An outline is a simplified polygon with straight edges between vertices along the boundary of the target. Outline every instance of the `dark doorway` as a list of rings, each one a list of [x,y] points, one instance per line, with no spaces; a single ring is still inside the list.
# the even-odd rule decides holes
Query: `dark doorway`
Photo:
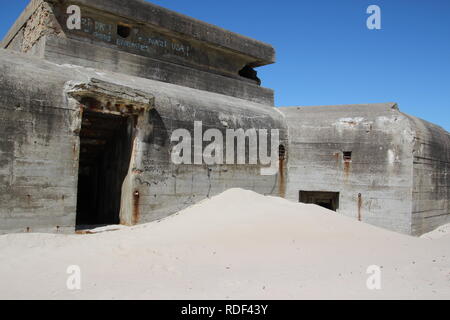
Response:
[[[133,118],[96,112],[84,111],[80,136],[80,149],[77,206],[77,230],[89,229],[96,227],[120,223],[120,211],[122,187],[123,182],[128,172],[132,149],[133,123]]]
[[[315,204],[330,210],[335,211],[339,210],[339,198],[340,194],[337,192],[326,192],[304,191],[300,191],[300,202],[310,204]]]

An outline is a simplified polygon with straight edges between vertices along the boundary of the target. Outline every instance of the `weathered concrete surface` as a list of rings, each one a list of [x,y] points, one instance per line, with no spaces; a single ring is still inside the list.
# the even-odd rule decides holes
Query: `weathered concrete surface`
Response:
[[[341,213],[369,223],[404,233],[419,235],[449,221],[449,174],[450,152],[448,132],[424,121],[401,113],[395,104],[290,108],[274,109],[273,90],[261,87],[256,72],[252,68],[275,62],[274,48],[268,45],[139,0],[32,0],[3,41],[0,56],[0,209],[0,232],[21,231],[64,231],[75,226],[80,156],[88,152],[89,137],[98,137],[96,143],[113,145],[105,133],[91,132],[82,133],[82,124],[97,120],[83,117],[88,110],[126,118],[126,134],[116,146],[110,147],[101,161],[105,169],[125,175],[121,196],[110,206],[116,208],[120,199],[120,223],[133,224],[160,219],[202,199],[233,187],[239,187],[300,201],[300,192],[326,192],[315,198],[324,201],[334,193],[333,206],[338,205]],[[186,129],[194,136],[194,121],[202,121],[204,130],[214,128],[223,132],[227,129],[281,129],[280,162],[277,176],[260,176],[261,165],[173,165],[169,156],[174,145],[168,140],[175,129]],[[67,30],[67,6],[77,4],[82,11],[81,30]],[[127,154],[119,145],[126,145],[131,138],[131,160],[127,169],[124,160]],[[106,178],[102,181],[118,190],[117,179]],[[115,157],[115,165],[108,162],[108,157]],[[103,205],[103,214],[111,208]],[[109,118],[112,127],[118,123]]]
[[[18,50],[22,50],[23,33],[24,27],[27,22],[38,8],[42,6],[42,0],[31,0],[25,9],[14,23],[4,38],[1,43],[1,47],[4,48],[11,47],[11,42],[16,41],[19,42],[15,45],[12,46]],[[18,41],[16,40],[19,33],[22,38]]]
[[[286,129],[283,116],[276,109],[244,100],[156,81],[75,66],[63,66],[6,50],[0,50],[0,120],[2,124],[0,128],[0,204],[0,232],[25,231],[43,231],[70,230],[75,226],[79,146],[80,110],[89,106],[80,102],[74,92],[85,93],[87,97],[93,92],[98,94],[100,86],[103,95],[116,105],[124,102],[130,106],[144,103],[140,97],[147,96],[150,111],[139,118],[140,123],[136,127],[131,173],[128,189],[139,196],[132,210],[124,210],[123,223],[141,223],[155,220],[165,217],[205,198],[234,187],[246,188],[264,194],[280,195],[283,190],[279,176],[260,176],[260,165],[227,165],[217,166],[195,165],[173,165],[170,159],[170,152],[173,145],[169,140],[174,129],[184,128],[192,132],[195,120],[202,120],[204,128],[230,129],[247,128],[281,129],[282,143],[287,143]],[[282,177],[286,172],[281,167]]]
[[[5,48],[37,55],[51,61],[94,67],[181,85],[228,95],[266,104],[273,104],[273,90],[259,87],[260,81],[254,73],[240,73],[242,69],[266,65],[274,62],[275,56],[274,50],[271,46],[173,12],[143,1],[132,0],[122,1],[79,1],[33,0],[4,39],[3,44]],[[67,25],[67,7],[73,4],[80,5],[82,17],[81,30],[68,30]]]
[[[69,39],[53,36],[49,36],[44,38],[45,47],[37,47],[35,51],[37,55],[42,57],[49,61],[55,62],[61,64],[72,64],[137,76],[166,82],[188,87],[237,97],[272,107],[274,103],[274,95],[273,90],[261,87],[245,79],[236,79],[201,70],[175,64],[110,48],[101,47],[94,44],[84,43],[78,40]]]
[[[310,107],[289,107],[280,109],[286,116],[289,129],[289,149],[287,198],[299,201],[299,191],[340,192],[339,213],[385,228],[404,233],[418,235],[430,231],[439,225],[450,221],[449,200],[449,178],[447,174],[449,166],[450,138],[448,132],[442,129],[401,113],[395,103],[363,105]],[[345,161],[342,153],[352,151],[352,161]],[[427,163],[418,159],[428,158]]]
[[[172,33],[177,33],[186,37],[194,39],[200,42],[208,43],[213,46],[227,50],[241,53],[249,57],[253,57],[252,67],[275,63],[275,52],[272,46],[257,40],[232,32],[167,9],[161,7],[146,1],[136,0],[32,0],[5,37],[4,45],[8,45],[15,35],[26,23],[29,19],[42,4],[46,3],[58,9],[58,15],[64,15],[65,9],[73,3],[82,7],[88,7],[91,11],[104,12],[114,16],[131,19],[140,24],[150,25],[156,27],[160,30]],[[60,24],[65,25],[65,20]]]
[[[412,220],[412,233],[419,235],[426,233],[450,222],[450,134],[442,128],[426,121],[412,116],[406,115],[410,119],[410,123],[414,133],[414,140],[413,153],[414,157],[413,168],[413,197]]]
[[[66,81],[56,72],[52,81],[41,81],[47,77],[39,68],[33,68],[31,61],[14,58],[18,53],[8,53],[2,49],[0,63],[0,202],[0,232],[11,231],[42,231],[56,231],[73,225],[73,213],[76,209],[76,186],[77,168],[74,162],[77,150],[77,139],[70,130],[70,114],[65,105],[64,96],[54,88]]]

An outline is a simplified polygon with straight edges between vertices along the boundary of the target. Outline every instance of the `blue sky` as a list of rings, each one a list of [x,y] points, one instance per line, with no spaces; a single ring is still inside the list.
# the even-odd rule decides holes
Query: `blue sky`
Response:
[[[386,102],[397,102],[402,111],[438,124],[450,131],[450,0],[278,0],[232,0],[222,1],[200,0],[189,1],[183,0],[151,1],[165,7],[262,41],[272,44],[277,50],[277,64],[257,69],[264,86],[276,89],[276,106],[307,105],[323,105]],[[2,1],[0,15],[0,37],[4,35],[26,5],[27,0]],[[368,30],[366,26],[366,8],[373,4],[380,6],[382,11],[382,30]]]

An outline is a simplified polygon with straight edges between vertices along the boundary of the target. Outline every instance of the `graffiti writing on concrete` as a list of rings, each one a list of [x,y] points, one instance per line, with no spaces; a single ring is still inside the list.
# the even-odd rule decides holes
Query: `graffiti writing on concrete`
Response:
[[[192,50],[191,46],[176,40],[168,38],[159,34],[151,34],[143,32],[142,30],[138,28],[101,22],[89,17],[81,17],[81,32],[89,34],[99,40],[125,48],[137,50],[144,52],[155,53],[155,52],[175,54],[184,57],[190,57]]]

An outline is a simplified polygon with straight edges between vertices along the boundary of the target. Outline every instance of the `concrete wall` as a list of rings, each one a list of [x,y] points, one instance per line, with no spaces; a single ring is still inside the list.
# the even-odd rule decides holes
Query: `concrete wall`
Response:
[[[289,148],[287,198],[299,202],[299,190],[340,192],[340,202],[339,213],[357,219],[359,215],[362,221],[371,224],[407,234],[411,233],[411,211],[412,207],[413,169],[412,149],[414,144],[414,137],[408,118],[400,113],[395,104],[374,104],[368,105],[309,107],[296,107],[280,108],[287,118],[290,139]],[[352,163],[345,163],[343,159],[343,151],[352,151]],[[361,193],[361,201],[357,198]]]
[[[0,232],[36,230],[52,231],[73,228],[75,223],[79,148],[80,110],[87,107],[74,98],[75,93],[89,95],[94,90],[115,101],[123,101],[127,104],[147,104],[149,111],[140,117],[140,122],[136,129],[131,175],[127,182],[128,194],[139,194],[138,201],[133,203],[133,212],[126,211],[121,217],[124,223],[139,223],[151,221],[165,217],[205,198],[219,193],[229,188],[241,187],[265,194],[280,195],[283,191],[284,168],[280,166],[281,174],[272,176],[260,176],[261,166],[237,165],[210,166],[202,165],[173,165],[170,159],[170,152],[173,146],[169,139],[173,130],[183,128],[193,132],[194,120],[203,122],[204,128],[230,129],[247,128],[281,129],[282,143],[287,143],[287,131],[282,114],[273,108],[244,100],[156,81],[72,66],[61,66],[35,58],[1,49],[0,54],[1,83],[0,88],[0,105],[2,125],[0,129],[0,177],[1,181],[0,198]]]
[[[430,123],[412,116],[407,116],[410,120],[414,133],[415,140],[414,151],[413,192],[412,231],[413,235],[420,235],[431,231],[442,225],[450,222],[450,134],[442,128]]]
[[[118,50],[89,43],[84,43],[76,40],[50,36],[45,36],[33,49],[33,53],[55,63],[77,65],[116,72],[165,82],[240,98],[259,103],[273,108],[274,100],[274,93],[272,89],[260,87],[251,81],[243,78],[235,79],[201,70],[163,61]]]
[[[34,62],[14,57],[17,53],[7,53],[1,49],[0,69],[0,232],[11,231],[40,231],[57,231],[58,226],[62,229],[73,227],[76,205],[76,185],[77,167],[74,161],[77,151],[77,139],[70,130],[70,112],[67,108],[62,91],[66,78],[56,71],[48,78],[50,71],[43,68],[34,68]]]

